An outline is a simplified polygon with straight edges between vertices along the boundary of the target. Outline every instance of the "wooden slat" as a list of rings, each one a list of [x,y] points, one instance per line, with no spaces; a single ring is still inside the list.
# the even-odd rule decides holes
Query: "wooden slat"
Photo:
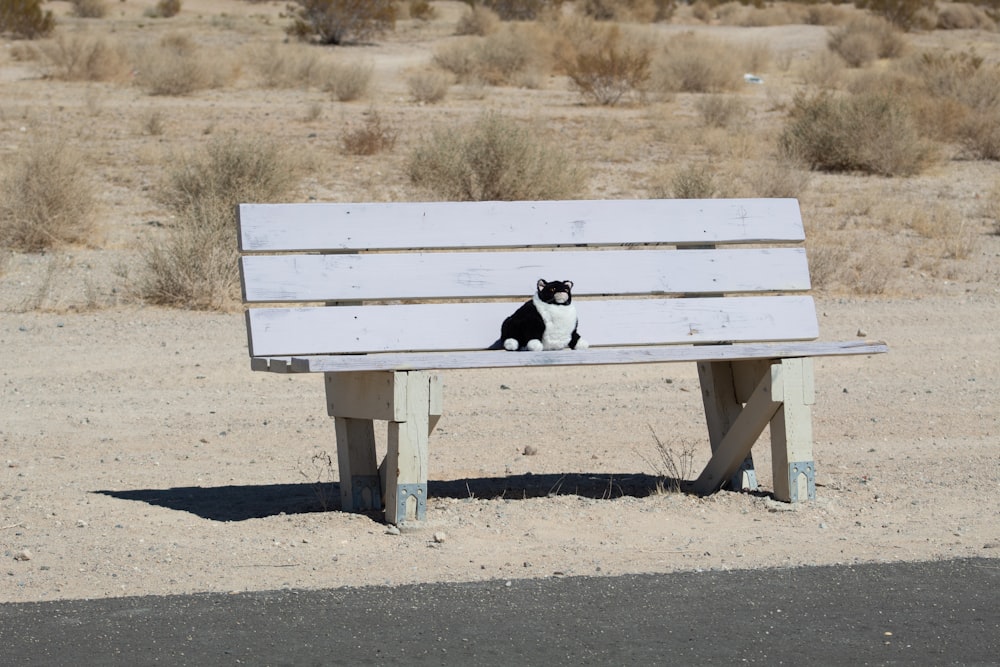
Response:
[[[491,368],[549,366],[714,361],[739,361],[763,359],[880,354],[888,351],[886,344],[879,341],[752,343],[726,345],[702,345],[646,346],[619,348],[593,348],[575,351],[521,352],[487,351],[399,353],[356,355],[333,355],[294,357],[287,372],[330,372],[372,370],[384,371],[397,370],[440,370],[470,368]]]
[[[252,255],[241,258],[246,302],[282,302],[391,299],[517,297],[531,294],[538,278],[553,280],[573,279],[575,295],[728,293],[808,290],[809,275],[804,248],[751,248],[714,250],[630,250],[604,251],[478,252],[304,255]]]
[[[501,322],[518,306],[515,302],[249,309],[250,356],[290,356],[315,354],[434,350],[482,350],[498,339]],[[712,298],[581,301],[576,308],[581,319],[580,332],[591,344],[607,346],[736,341],[807,340],[819,335],[813,300],[808,296],[750,296]]]
[[[513,248],[526,246],[589,245],[610,245],[654,243],[691,245],[769,242],[799,242],[805,239],[798,203],[796,199],[727,199],[671,200],[627,200],[516,202],[488,202],[245,204],[239,206],[240,247],[243,252],[268,252],[306,250],[346,251],[376,249],[452,248]]]

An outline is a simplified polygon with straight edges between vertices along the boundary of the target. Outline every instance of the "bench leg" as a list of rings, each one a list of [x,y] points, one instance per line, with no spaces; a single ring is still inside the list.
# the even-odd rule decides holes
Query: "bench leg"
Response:
[[[708,493],[716,491],[738,470],[765,427],[770,424],[771,429],[774,493],[776,499],[792,502],[815,498],[814,465],[812,458],[811,413],[810,407],[814,401],[813,388],[813,368],[811,359],[783,359],[763,366],[763,372],[746,375],[750,366],[743,369],[744,378],[737,381],[738,385],[744,383],[747,377],[758,377],[755,387],[715,450],[710,460],[694,485],[695,492]]]
[[[736,380],[751,376],[750,362],[701,362],[697,364],[711,448],[714,453],[743,410],[743,403],[748,396],[741,395],[741,384]],[[726,483],[731,490],[756,490],[758,486],[752,456],[749,452],[736,471]]]
[[[345,510],[381,509],[384,505],[386,522],[396,524],[424,519],[426,514],[429,435],[441,416],[442,391],[438,376],[427,372],[350,372],[325,374],[328,413],[335,418],[342,502]],[[388,421],[387,453],[380,467],[376,463],[373,420]]]
[[[788,502],[796,502],[815,499],[815,467],[813,455],[811,408],[815,401],[812,359],[782,359],[783,395],[782,405],[770,422],[774,492],[774,498]]]
[[[335,417],[335,423],[340,484],[341,506],[343,511],[364,511],[381,509],[381,488],[379,480],[373,420],[341,417]]]

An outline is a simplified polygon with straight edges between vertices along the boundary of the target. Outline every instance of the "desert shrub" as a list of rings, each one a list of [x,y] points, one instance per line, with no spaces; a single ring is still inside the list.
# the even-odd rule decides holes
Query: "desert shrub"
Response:
[[[144,15],[150,18],[170,18],[177,15],[183,6],[181,0],[157,0],[155,5],[145,10]]]
[[[299,45],[280,45],[272,43],[252,56],[251,64],[258,74],[262,85],[268,88],[308,88],[321,85],[323,73],[320,57],[315,48]]]
[[[41,0],[0,0],[0,33],[10,33],[16,37],[31,39],[47,36],[55,28],[55,19],[51,11],[41,9]]]
[[[649,50],[641,45],[629,46],[622,44],[621,33],[616,27],[603,31],[601,38],[588,48],[581,49],[572,60],[564,65],[566,72],[574,86],[584,97],[602,105],[615,105],[626,95],[643,92],[650,77],[652,56]]]
[[[670,40],[662,54],[654,60],[652,71],[652,80],[655,88],[665,92],[717,92],[736,88],[742,81],[742,69],[735,53],[726,45],[713,39],[697,36],[693,34],[684,34]]]
[[[394,147],[398,134],[398,130],[384,122],[381,115],[376,110],[370,110],[365,115],[364,123],[359,127],[350,129],[342,135],[342,146],[345,153],[353,155],[372,155],[385,150],[390,150]]]
[[[938,29],[965,29],[996,30],[997,24],[982,8],[963,2],[945,4],[939,7],[935,24]]]
[[[905,50],[906,42],[895,27],[886,20],[875,17],[866,17],[852,21],[847,25],[831,31],[828,40],[828,48],[839,55],[852,67],[863,67],[878,58],[892,58],[901,56]]]
[[[150,244],[144,252],[144,270],[138,284],[139,295],[151,303],[197,309],[224,308],[238,298],[238,261],[235,213],[236,204],[247,202],[274,202],[286,197],[296,179],[297,165],[290,152],[276,143],[253,139],[241,139],[234,136],[218,138],[210,142],[203,153],[181,157],[174,161],[158,194],[158,200],[176,214],[176,222],[168,231],[166,238]]]
[[[108,41],[102,37],[91,37],[79,34],[64,35],[60,33],[55,39],[41,44],[40,49],[52,68],[50,75],[62,80],[75,81],[109,81],[126,77],[131,70],[126,51],[122,46]]]
[[[74,16],[81,18],[103,18],[107,13],[107,5],[105,0],[71,0],[72,12]]]
[[[94,185],[88,177],[88,166],[83,156],[62,137],[52,137],[34,142],[5,162],[0,174],[0,243],[5,247],[26,252],[38,252],[63,244],[88,242],[94,232],[96,203]]]
[[[933,8],[935,0],[854,0],[854,5],[859,8],[868,10],[872,13],[885,19],[894,25],[904,30],[908,30],[916,25],[918,15],[921,10]]]
[[[545,10],[562,5],[562,0],[480,0],[479,3],[491,9],[504,21],[513,21],[517,20],[524,21],[533,20],[539,17]],[[474,0],[465,0],[472,6],[478,3]]]
[[[368,90],[373,76],[374,66],[370,63],[357,61],[349,63],[328,65],[322,69],[323,88],[326,92],[330,92],[339,101],[344,102],[356,100],[364,96]]]
[[[531,84],[531,79],[549,68],[549,54],[540,28],[533,25],[512,25],[504,26],[484,37],[470,37],[450,42],[435,51],[433,59],[436,65],[454,74],[461,83],[477,81],[492,85]]]
[[[340,44],[363,41],[375,35],[394,29],[396,18],[396,6],[393,0],[295,0],[287,6],[293,21],[288,30],[289,34],[301,39],[310,39],[314,36],[323,44]]]
[[[135,81],[150,94],[178,96],[209,88],[219,88],[233,81],[239,73],[235,63],[224,54],[206,51],[185,35],[177,34],[168,34],[155,43],[141,49],[138,54],[138,72]]]
[[[963,147],[970,156],[977,159],[994,160],[1000,160],[1000,109],[996,110],[973,112],[966,116],[959,125],[957,133]]]
[[[645,23],[666,20],[671,17],[676,7],[674,0],[585,0],[582,4],[582,10],[584,14],[600,21],[612,21]]]
[[[807,168],[786,156],[778,155],[752,165],[744,177],[749,189],[749,196],[760,197],[799,198],[808,187],[810,182],[810,176]]]
[[[983,58],[969,51],[957,52],[938,52],[928,51],[906,61],[903,65],[904,70],[919,79],[931,95],[954,100],[972,109],[983,111],[993,109],[1000,106],[1000,68],[995,64],[986,64]]]
[[[745,118],[747,114],[747,108],[743,100],[737,97],[718,94],[711,94],[700,97],[695,103],[695,107],[705,124],[712,127],[726,127]]]
[[[670,183],[670,197],[681,199],[702,199],[715,197],[717,188],[712,172],[706,167],[699,165],[688,165],[675,171]]]
[[[915,123],[905,104],[891,94],[875,93],[838,97],[828,93],[822,93],[813,97],[797,96],[788,123],[780,135],[779,144],[784,156],[803,161],[813,169],[827,171],[856,171],[887,176],[908,176],[919,172],[930,159],[930,148],[919,136]]]
[[[407,85],[414,100],[420,103],[433,103],[441,101],[446,95],[451,83],[451,76],[439,70],[422,70],[411,73],[407,78]]]
[[[483,5],[478,4],[471,7],[469,11],[463,14],[460,18],[456,26],[455,35],[472,35],[485,36],[497,30],[500,23],[500,18],[493,10]]]
[[[409,157],[408,170],[412,182],[445,200],[472,201],[499,200],[541,200],[571,198],[578,194],[582,186],[582,174],[568,155],[556,145],[539,138],[536,132],[499,113],[487,112],[463,128],[439,127],[417,145]]]
[[[410,18],[425,21],[432,19],[435,15],[435,10],[428,0],[410,0],[406,7]]]

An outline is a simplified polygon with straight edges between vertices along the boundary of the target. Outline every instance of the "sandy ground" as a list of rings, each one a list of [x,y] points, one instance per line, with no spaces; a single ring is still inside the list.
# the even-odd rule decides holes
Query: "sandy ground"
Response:
[[[4,601],[467,580],[930,559],[1000,555],[1000,376],[993,323],[1000,321],[1000,296],[995,293],[955,299],[822,302],[824,338],[854,338],[858,329],[891,342],[892,352],[875,357],[818,360],[814,423],[818,489],[816,502],[793,506],[771,500],[767,444],[754,448],[763,493],[721,493],[705,498],[652,492],[663,471],[653,433],[668,447],[697,443],[693,475],[708,457],[695,370],[691,364],[452,372],[444,375],[446,413],[432,439],[429,512],[424,527],[394,535],[374,516],[342,513],[324,453],[334,453],[332,425],[324,413],[320,378],[251,373],[247,365],[242,316],[131,309],[67,315],[30,313],[3,316],[0,339],[7,361],[0,372],[3,412],[0,551],[4,564],[0,596]]]
[[[308,151],[336,150],[339,123],[361,117],[373,100],[338,106],[320,91],[259,91],[244,80],[236,89],[204,91],[186,98],[154,98],[119,84],[94,85],[39,79],[36,65],[14,59],[6,42],[0,57],[0,152],[6,158],[24,149],[26,138],[58,126],[78,128],[73,140],[91,144],[101,188],[103,236],[90,248],[64,248],[42,255],[0,254],[0,602],[212,591],[255,590],[934,559],[1000,555],[1000,367],[996,330],[1000,317],[1000,237],[980,204],[998,181],[998,164],[948,159],[913,180],[815,175],[802,203],[807,224],[837,222],[825,243],[905,245],[915,236],[897,228],[878,238],[856,221],[874,219],[877,206],[954,206],[975,235],[974,249],[963,260],[945,260],[920,244],[906,261],[886,250],[894,272],[883,297],[844,297],[842,289],[818,293],[823,340],[885,339],[892,352],[874,357],[817,360],[814,427],[818,498],[794,507],[772,501],[767,440],[755,447],[761,493],[721,493],[705,498],[655,491],[664,470],[656,440],[676,452],[694,447],[688,477],[696,476],[709,454],[694,365],[670,365],[445,372],[445,414],[430,442],[430,505],[426,525],[394,535],[374,516],[339,512],[332,422],[325,416],[321,379],[251,373],[241,313],[206,314],[144,307],[128,296],[127,271],[170,215],[150,197],[171,151],[204,144],[209,130],[256,126],[297,143],[310,136]],[[364,52],[375,60],[379,102],[390,118],[416,123],[460,117],[484,106],[547,114],[594,168],[587,197],[645,197],[647,176],[688,144],[652,141],[661,116],[690,124],[691,98],[612,111],[584,106],[558,81],[539,90],[489,89],[478,100],[458,89],[436,109],[406,100],[405,68],[428,60],[433,40],[452,34],[447,23],[418,28],[403,23],[392,38]],[[337,156],[338,168],[316,169],[300,195],[336,201],[417,197],[405,182],[391,178],[417,132],[401,135],[399,150],[375,162]],[[175,25],[225,27],[227,40],[269,34],[282,4],[191,1]],[[751,32],[795,60],[824,47],[825,28],[788,26]],[[790,96],[793,71],[768,73],[768,86],[743,93],[773,116],[772,102]],[[115,17],[107,23],[122,34],[165,32],[167,25]],[[168,109],[166,135],[153,138],[138,129],[151,109]],[[305,108],[319,100],[328,105],[320,121],[302,121]],[[983,53],[996,54],[996,34],[976,33]],[[436,3],[452,21],[462,3]],[[139,17],[143,5],[129,0],[120,9]],[[725,27],[719,33],[733,39],[752,33]],[[911,37],[929,42],[945,38],[935,33]],[[579,303],[584,333],[587,303]]]

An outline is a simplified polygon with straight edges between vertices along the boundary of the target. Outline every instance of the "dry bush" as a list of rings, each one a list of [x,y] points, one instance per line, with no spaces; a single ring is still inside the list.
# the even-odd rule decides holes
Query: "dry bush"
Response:
[[[744,120],[747,116],[748,110],[743,100],[738,97],[720,94],[710,94],[698,98],[695,103],[695,107],[705,125],[712,127],[728,127],[734,123]]]
[[[229,55],[214,51],[206,51],[187,36],[175,33],[166,35],[157,42],[140,49],[137,58],[138,64],[137,83],[151,95],[183,96],[204,89],[225,87],[237,78],[239,69]]]
[[[995,160],[1000,160],[1000,108],[989,111],[976,111],[969,114],[959,126],[957,133],[963,147],[970,156],[976,159]]]
[[[684,34],[670,40],[661,55],[654,60],[652,74],[653,87],[664,92],[717,92],[736,89],[742,82],[742,70],[738,57],[728,45],[713,39],[689,34]]]
[[[804,20],[803,22],[810,25],[823,25],[827,26],[840,25],[847,23],[850,19],[851,14],[847,9],[840,5],[830,4],[825,3],[821,4],[812,3],[807,5]]]
[[[157,0],[156,4],[144,11],[144,16],[151,18],[170,18],[177,15],[183,6],[181,0]]]
[[[56,24],[55,17],[51,11],[41,9],[41,0],[0,0],[0,34],[9,33],[15,37],[29,39],[43,37],[51,33]]]
[[[533,86],[532,79],[551,69],[545,36],[541,27],[533,24],[507,24],[485,37],[469,37],[449,42],[435,51],[433,59],[437,66],[454,74],[460,82],[481,82],[493,85],[504,85],[519,84]]]
[[[405,6],[408,16],[413,19],[424,21],[428,21],[436,17],[436,11],[428,0],[410,0]]]
[[[40,49],[44,57],[51,65],[50,75],[61,80],[74,81],[102,81],[123,80],[128,76],[131,70],[126,49],[119,44],[110,42],[103,37],[92,37],[82,34],[67,35],[60,32],[54,40],[41,43]]]
[[[945,4],[938,7],[935,25],[938,29],[956,29],[969,30],[973,29],[991,31],[996,30],[997,24],[982,8],[965,2],[959,2]]]
[[[107,3],[103,0],[71,0],[72,14],[79,18],[102,18],[106,16],[107,12]]]
[[[573,59],[563,65],[575,88],[585,97],[601,105],[614,106],[626,96],[634,94],[641,95],[649,82],[651,67],[651,52],[641,44],[635,46],[623,45],[620,31],[616,26],[603,31],[600,39],[593,44],[578,51]]]
[[[680,199],[705,199],[717,196],[718,188],[712,173],[707,167],[700,165],[686,165],[675,172],[670,182],[669,197]]]
[[[808,85],[812,85],[825,90],[833,90],[839,88],[843,83],[846,64],[843,58],[830,51],[821,51],[816,53],[805,62],[800,71],[801,82]]]
[[[365,115],[364,123],[360,127],[347,130],[342,137],[342,146],[345,153],[352,155],[371,155],[394,148],[398,135],[398,129],[384,122],[382,117],[376,110],[369,110]]]
[[[730,2],[718,7],[716,11],[720,24],[747,27],[760,27],[801,24],[808,23],[808,11],[805,6],[792,3],[776,3],[770,6],[749,6],[736,2]]]
[[[941,257],[947,259],[964,259],[969,257],[975,248],[976,239],[974,231],[960,211],[954,205],[939,203],[929,205],[925,204],[920,205],[898,206],[888,207],[885,213],[889,223],[897,222],[900,226],[911,229],[921,237],[934,243]]]
[[[332,93],[337,100],[342,102],[353,101],[361,98],[366,94],[370,86],[374,71],[373,63],[356,61],[351,63],[326,65],[322,70],[321,76],[323,81],[322,86],[324,91]]]
[[[500,17],[492,9],[480,4],[472,6],[469,11],[463,14],[460,18],[456,26],[455,34],[460,35],[468,35],[485,36],[494,32],[500,27]]]
[[[289,34],[300,39],[307,40],[316,36],[321,44],[343,44],[349,42],[360,42],[395,28],[397,9],[394,0],[294,0],[288,7],[293,22],[288,29]]]
[[[827,171],[856,171],[887,176],[908,176],[920,172],[931,159],[931,148],[919,136],[916,125],[904,102],[887,93],[875,93],[837,97],[827,92],[811,97],[799,96],[778,142],[783,154],[807,164],[813,169]]]
[[[267,88],[308,88],[321,85],[324,71],[320,55],[315,48],[301,45],[281,45],[272,43],[263,49],[254,53],[251,62],[259,76],[262,85]]]
[[[582,188],[582,172],[574,164],[570,156],[555,144],[540,138],[537,131],[520,125],[514,120],[496,112],[487,112],[465,127],[457,129],[451,126],[437,128],[417,145],[410,155],[408,169],[412,182],[445,200],[472,201],[501,200],[533,200],[566,199],[576,197]]]
[[[934,8],[935,0],[854,0],[854,5],[859,8],[865,9],[904,30],[908,30],[916,26],[921,10]]]
[[[435,103],[444,99],[451,84],[451,76],[439,70],[422,70],[410,73],[407,78],[407,84],[412,97],[416,101],[420,103]]]
[[[835,29],[830,32],[827,44],[829,49],[839,55],[852,67],[862,67],[879,58],[899,58],[905,51],[906,43],[903,37],[895,27],[886,20],[875,17],[865,17],[851,21],[848,25]]]
[[[52,136],[32,143],[5,163],[0,174],[0,243],[5,247],[25,252],[39,252],[63,244],[91,242],[95,227],[95,213],[96,209],[95,188],[88,175],[88,164],[83,155],[62,137]]]
[[[584,0],[581,5],[582,12],[586,15],[601,21],[613,21],[622,22],[645,23],[668,20],[672,16],[676,6],[675,0]]]
[[[185,156],[173,162],[157,199],[176,214],[176,223],[169,229],[167,237],[149,245],[144,254],[145,269],[138,285],[139,295],[150,303],[196,309],[215,309],[228,307],[238,299],[238,276],[235,208],[237,204],[274,202],[286,198],[297,177],[298,166],[291,153],[276,143],[233,137],[213,139],[202,154]]]
[[[781,155],[777,155],[763,161],[752,163],[744,177],[749,189],[748,196],[753,197],[776,198],[800,198],[810,184],[810,176],[807,168],[795,161]]]
[[[656,447],[656,452],[658,461],[650,462],[658,479],[656,483],[656,493],[679,493],[683,491],[684,483],[693,480],[695,476],[695,457],[697,449],[693,442],[688,442],[678,447],[663,442],[657,435],[650,424],[650,428]]]
[[[529,21],[538,18],[545,12],[562,4],[563,0],[481,0],[481,3],[491,9],[504,21]]]

